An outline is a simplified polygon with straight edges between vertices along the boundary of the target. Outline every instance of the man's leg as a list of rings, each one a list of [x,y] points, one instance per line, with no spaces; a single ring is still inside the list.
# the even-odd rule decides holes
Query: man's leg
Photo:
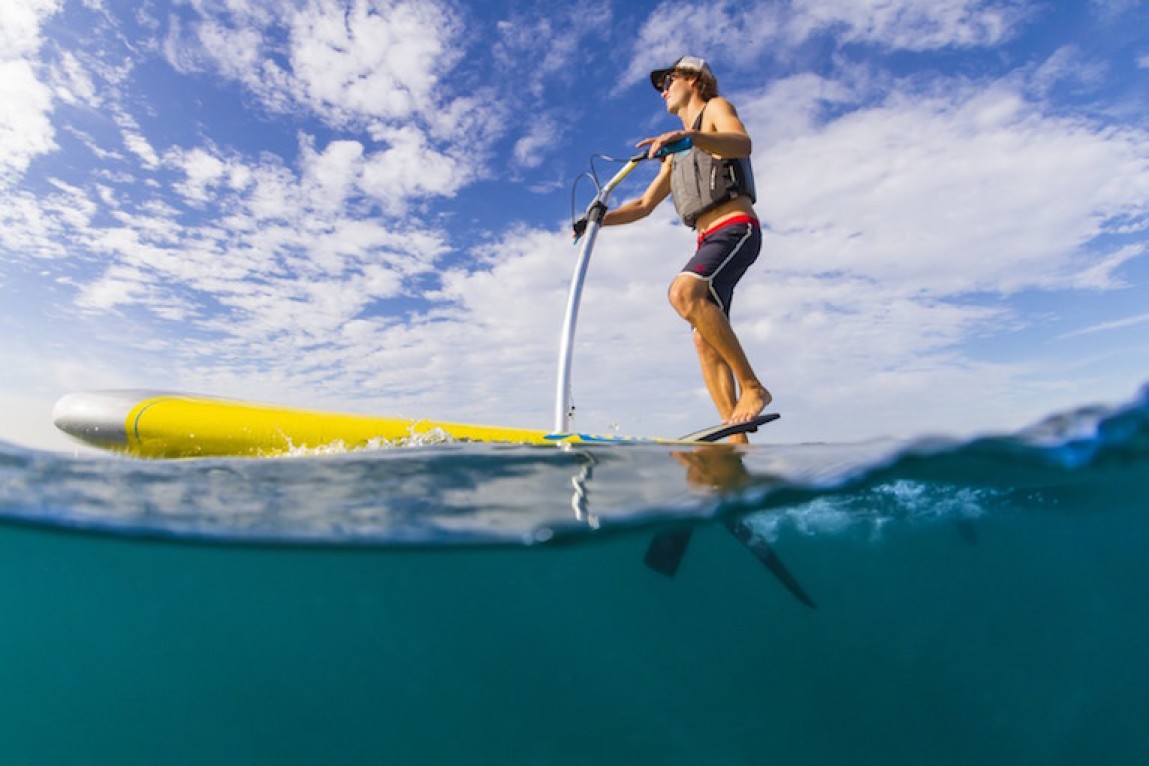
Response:
[[[719,414],[721,421],[725,423],[735,409],[737,391],[734,376],[729,367],[714,348],[695,329],[693,336],[705,384]],[[748,444],[749,440],[745,432],[728,437],[728,441],[735,443]]]
[[[672,282],[669,293],[670,302],[678,313],[694,327],[696,333],[708,348],[697,346],[707,386],[725,424],[746,422],[757,416],[770,402],[772,398],[755,374],[725,314],[709,297],[709,284],[688,274],[681,274]],[[724,405],[722,372],[714,367],[711,361],[711,351],[718,358],[737,384],[739,395],[728,415],[721,412]],[[708,365],[713,372],[707,372]],[[712,379],[716,388],[712,388]]]

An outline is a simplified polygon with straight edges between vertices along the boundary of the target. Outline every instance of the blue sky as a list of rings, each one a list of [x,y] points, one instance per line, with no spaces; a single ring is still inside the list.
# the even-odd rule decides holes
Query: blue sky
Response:
[[[1120,0],[1067,3],[1008,0],[832,0],[801,2],[394,2],[5,0],[0,18],[0,439],[37,448],[70,449],[49,423],[52,403],[69,391],[98,388],[160,388],[397,416],[549,428],[563,306],[576,252],[568,236],[572,184],[596,153],[628,157],[636,140],[676,127],[646,76],[686,52],[707,58],[750,131],[765,235],[763,255],[735,294],[734,324],[784,417],[770,433],[783,442],[1010,430],[1078,404],[1127,401],[1149,377],[1149,3]],[[667,204],[643,222],[602,232],[586,284],[574,366],[577,429],[674,436],[716,421],[696,366],[688,329],[665,303],[665,288],[692,251],[692,237]],[[655,169],[643,166],[618,190],[615,203],[639,193]],[[580,210],[592,194],[585,180],[576,189]],[[598,161],[604,180],[618,166]]]

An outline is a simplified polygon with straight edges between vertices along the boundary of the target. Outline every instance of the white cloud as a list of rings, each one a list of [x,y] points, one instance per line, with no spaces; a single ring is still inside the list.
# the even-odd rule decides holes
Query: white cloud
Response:
[[[434,0],[350,0],[340,3],[287,3],[278,14],[241,4],[222,9],[198,7],[200,19],[189,22],[172,18],[164,48],[167,59],[183,72],[211,68],[243,85],[271,112],[289,112],[302,107],[336,130],[363,130],[385,147],[376,151],[360,148],[363,157],[340,153],[352,145],[333,144],[320,161],[324,167],[343,162],[342,173],[354,174],[355,187],[392,213],[403,212],[412,200],[434,196],[449,196],[483,172],[480,161],[484,144],[505,130],[496,108],[481,108],[473,94],[454,99],[441,82],[462,54],[457,40],[462,30],[453,13]],[[340,182],[350,191],[353,179],[349,175]],[[456,158],[466,152],[471,156],[465,165]],[[275,207],[274,198],[265,196],[265,203]]]
[[[55,182],[58,192],[38,197],[10,192],[0,213],[0,245],[20,261],[56,259],[60,287],[75,296],[56,310],[100,317],[101,328],[132,317],[135,330],[119,336],[121,346],[152,350],[170,361],[174,376],[182,366],[202,371],[207,361],[221,379],[258,363],[274,379],[288,360],[302,358],[349,364],[349,377],[372,374],[360,361],[381,344],[374,335],[394,322],[361,316],[375,301],[413,293],[409,281],[427,273],[447,250],[441,234],[412,223],[366,216],[366,197],[373,183],[424,186],[383,197],[392,201],[446,182],[451,172],[436,174],[418,162],[419,145],[396,149],[396,161],[373,167],[358,141],[333,141],[318,149],[313,138],[302,135],[298,170],[269,154],[254,162],[210,147],[168,150],[151,174],[141,156],[138,176],[103,183],[90,178],[77,185]],[[331,377],[331,366],[295,376],[313,381]],[[210,345],[185,343],[188,336],[209,338]],[[418,141],[418,131],[396,139]],[[372,341],[367,350],[355,344]]]
[[[1030,86],[1039,96],[1046,97],[1056,86],[1064,84],[1098,87],[1103,86],[1109,70],[1105,64],[1087,61],[1076,46],[1066,46],[1059,49],[1035,69],[1029,80]]]
[[[115,117],[116,122],[120,128],[125,147],[140,160],[145,169],[156,169],[160,164],[160,159],[156,151],[149,142],[134,117],[124,112],[119,112]]]
[[[1129,218],[1143,221],[1149,210],[1149,134],[1103,129],[1080,120],[1047,116],[1004,83],[990,88],[950,88],[950,93],[894,92],[881,104],[860,108],[823,125],[811,124],[812,103],[783,103],[778,94],[791,99],[796,93],[783,82],[778,90],[739,106],[752,134],[760,124],[764,133],[782,110],[782,123],[807,124],[807,130],[756,147],[755,166],[762,177],[763,212],[775,229],[774,244],[786,269],[856,276],[913,291],[940,295],[1075,286],[1087,271],[1081,254],[1097,236],[1117,230]],[[1091,284],[1099,288],[1113,283],[1112,271],[1091,270]]]
[[[80,229],[86,226],[98,208],[78,187],[57,183],[58,192],[40,195],[16,192],[5,193],[0,210],[0,245],[9,261],[28,259],[37,261],[63,258],[77,253],[70,253],[67,239],[61,236],[61,231],[73,228]]]
[[[791,33],[802,39],[821,32],[833,31],[842,43],[868,43],[890,48],[921,51],[949,47],[975,47],[994,46],[1011,37],[1028,14],[1023,4],[998,0],[832,0],[801,0],[794,3],[794,15],[790,22]]]
[[[409,199],[431,195],[451,197],[459,187],[469,182],[472,170],[452,157],[435,151],[427,142],[425,135],[417,129],[408,127],[385,131],[384,135],[388,148],[370,155],[363,169],[362,190],[375,199],[389,212],[402,212]]]
[[[217,156],[202,148],[194,148],[190,150],[172,149],[165,157],[165,161],[168,165],[176,168],[185,174],[187,179],[176,184],[176,190],[188,201],[194,204],[207,202],[215,198],[212,189],[224,180],[227,175],[227,164]]]
[[[586,60],[586,52],[595,39],[609,31],[613,18],[613,10],[604,2],[598,0],[566,7],[554,3],[543,17],[533,13],[515,12],[496,24],[497,38],[491,48],[492,63],[498,75],[513,82],[516,90],[527,94],[536,103],[545,96],[547,89],[555,85],[575,82],[602,62]]]
[[[820,34],[832,34],[838,44],[864,43],[890,49],[924,51],[952,47],[992,47],[1012,38],[1031,13],[1024,4],[1005,0],[800,0],[787,4],[768,2],[699,4],[680,0],[667,0],[659,5],[640,29],[625,80],[628,84],[643,78],[651,69],[667,65],[686,52],[741,67],[757,64],[760,55],[767,51],[784,60],[793,49]]]
[[[232,3],[226,8],[196,7],[199,17],[190,21],[172,17],[163,49],[168,60],[182,72],[211,68],[242,84],[272,111],[286,111],[302,105],[334,127],[362,126],[375,119],[390,123],[415,119],[428,121],[444,102],[439,81],[460,57],[455,42],[461,30],[449,10],[433,0],[349,0],[337,3],[306,2],[285,4],[275,9]]]
[[[1109,321],[1093,325],[1061,335],[1060,338],[1065,339],[1113,331],[1148,323],[1149,323],[1149,314],[1141,314],[1121,319]]]
[[[346,140],[332,141],[323,152],[315,152],[313,138],[304,137],[301,144],[302,185],[308,197],[309,204],[317,210],[325,209],[336,212],[343,208],[359,186],[363,170],[364,147],[358,141]]]
[[[21,57],[36,53],[41,43],[40,28],[44,19],[57,12],[61,6],[61,0],[6,0],[0,7],[0,53],[5,59]]]
[[[460,54],[452,44],[459,31],[450,12],[431,0],[354,0],[347,9],[312,2],[291,18],[290,55],[292,74],[303,100],[317,112],[342,123],[344,118],[377,118],[392,121],[428,114],[437,107],[439,77],[453,66]]]
[[[11,0],[0,6],[0,180],[23,173],[33,158],[55,149],[54,131],[50,118],[53,102],[51,90],[37,76],[32,58],[41,46],[40,27],[43,21],[58,10],[59,4],[50,0]]]
[[[51,91],[38,80],[28,62],[17,60],[13,61],[0,61],[0,180],[10,173],[20,174],[27,168],[32,159],[55,148],[54,131],[49,115],[52,107]]]
[[[640,29],[634,45],[635,53],[622,84],[645,79],[651,69],[667,66],[680,56],[690,54],[716,60],[731,56],[733,61],[752,60],[765,48],[778,40],[785,10],[775,3],[754,2],[747,5],[731,3],[716,3],[702,6],[680,0],[669,0],[659,5]],[[737,40],[737,45],[730,45],[731,40]]]
[[[560,127],[548,117],[532,120],[526,134],[516,142],[513,151],[514,159],[519,166],[527,168],[538,167],[542,162],[545,156],[544,152],[547,148],[556,144],[561,134]]]
[[[742,95],[736,93],[732,96],[743,119],[753,122],[752,138],[757,146],[770,147],[783,141],[799,139],[822,128],[828,120],[827,112],[840,113],[858,108],[866,96],[841,80],[830,79],[811,73],[804,73],[770,82],[767,87]]]
[[[60,101],[71,104],[80,103],[94,108],[99,106],[101,101],[97,88],[91,75],[76,56],[70,52],[64,51],[54,71],[52,80],[55,94]]]
[[[1135,8],[1142,3],[1142,0],[1090,0],[1091,9],[1104,19],[1110,20],[1114,19]]]

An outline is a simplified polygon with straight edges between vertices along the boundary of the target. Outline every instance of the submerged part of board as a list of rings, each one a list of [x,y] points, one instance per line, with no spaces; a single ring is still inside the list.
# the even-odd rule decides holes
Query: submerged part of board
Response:
[[[645,555],[644,562],[650,568],[671,578],[676,574],[691,539],[692,530],[688,527],[663,531],[653,536]],[[698,443],[712,443],[736,434],[756,432],[760,426],[778,419],[780,415],[776,413],[764,413],[747,422],[735,424],[721,424],[697,431],[682,437],[679,441]]]
[[[727,529],[805,606],[816,609],[816,605],[768,543],[756,535],[744,519],[731,519],[726,522]],[[668,577],[674,577],[684,557],[692,536],[692,527],[680,527],[659,532],[653,536],[643,559],[647,567]],[[757,431],[758,426],[777,420],[780,416],[776,413],[765,413],[748,422],[732,425],[721,425],[701,430],[683,437],[682,440],[703,443],[713,442],[738,433],[749,433]]]
[[[90,445],[141,457],[164,458],[228,456],[270,456],[334,446],[352,450],[378,444],[439,437],[454,440],[528,444],[583,443],[682,443],[678,440],[650,439],[570,433],[555,434],[537,430],[325,412],[195,395],[139,390],[117,390],[73,393],[60,399],[52,415],[57,428]]]

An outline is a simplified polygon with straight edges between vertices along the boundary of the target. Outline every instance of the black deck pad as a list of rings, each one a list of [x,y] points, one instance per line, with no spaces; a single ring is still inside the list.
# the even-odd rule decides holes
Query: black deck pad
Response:
[[[781,418],[778,413],[764,413],[749,421],[737,424],[721,424],[697,431],[680,438],[680,441],[710,442],[719,440],[735,434],[756,432],[759,426]]]

